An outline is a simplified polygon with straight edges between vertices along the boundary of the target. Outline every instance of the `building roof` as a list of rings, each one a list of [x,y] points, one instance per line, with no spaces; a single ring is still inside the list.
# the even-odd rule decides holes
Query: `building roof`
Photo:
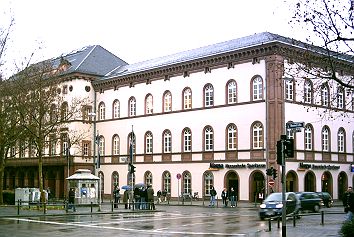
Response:
[[[94,75],[101,76],[105,75],[116,68],[123,65],[127,65],[127,63],[115,55],[111,53],[99,45],[94,45],[92,46],[88,46],[53,59],[51,60],[54,68],[58,68],[62,64],[64,63],[68,66],[66,70],[61,73],[66,74],[76,72]]]
[[[78,169],[74,174],[67,178],[65,179],[70,180],[99,180],[100,178],[92,174],[91,175],[91,171],[87,169]]]

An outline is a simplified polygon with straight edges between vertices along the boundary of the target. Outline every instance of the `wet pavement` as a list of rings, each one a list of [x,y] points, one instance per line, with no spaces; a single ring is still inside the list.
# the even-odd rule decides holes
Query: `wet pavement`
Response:
[[[240,202],[237,208],[208,207],[208,203],[196,202],[183,204],[175,202],[158,204],[156,211],[124,209],[122,205],[112,211],[112,205],[106,201],[101,207],[99,211],[97,206],[78,207],[76,212],[69,210],[67,214],[64,208],[53,210],[53,207],[49,207],[44,215],[44,209],[28,208],[18,210],[16,207],[0,207],[0,236],[5,237],[40,236],[54,236],[58,237],[71,236],[98,236],[102,237],[111,236],[260,236],[264,237],[277,236],[282,236],[281,232],[282,228],[281,222],[273,221],[261,221],[258,216],[258,207],[252,203]],[[286,236],[292,237],[299,236],[308,237],[317,236],[339,236],[338,232],[344,220],[343,208],[339,205],[335,207],[321,209],[325,212],[323,218],[320,214],[314,215],[306,215],[295,221],[295,227],[292,219],[287,220],[286,231]]]

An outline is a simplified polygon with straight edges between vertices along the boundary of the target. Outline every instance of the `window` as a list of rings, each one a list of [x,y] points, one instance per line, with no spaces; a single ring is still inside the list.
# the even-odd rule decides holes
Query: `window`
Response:
[[[119,118],[120,116],[120,104],[119,100],[115,100],[113,103],[113,110],[112,108],[113,114],[113,118]]]
[[[98,151],[99,149],[99,154],[100,156],[104,156],[105,154],[105,140],[103,136],[102,135],[99,139],[99,146]]]
[[[184,88],[183,95],[183,109],[191,109],[192,107],[192,92],[190,88],[186,88],[185,90]]]
[[[286,79],[285,82],[285,99],[288,100],[293,100],[294,98],[294,80],[292,79]]]
[[[183,176],[183,193],[187,193],[191,194],[191,174],[189,172],[185,172]]]
[[[253,93],[252,92],[253,98],[254,102],[255,100],[259,100],[263,99],[263,81],[261,77],[259,76],[255,77],[252,81]]]
[[[306,125],[304,130],[305,142],[305,150],[312,150],[313,148],[313,137],[312,139],[313,134],[312,127],[310,125]]]
[[[68,119],[68,104],[69,103],[65,102],[63,104],[62,102],[61,111],[61,120],[63,121],[67,121]]]
[[[86,141],[86,143],[84,140],[82,146],[83,144],[83,153],[82,151],[84,157],[85,156],[89,156],[89,150],[90,150],[89,146],[89,142]]]
[[[57,106],[54,104],[51,105],[50,114],[50,121],[54,123],[55,122],[56,122],[58,117],[57,116]]]
[[[260,122],[256,122],[252,127],[252,131],[253,137],[252,136],[253,142],[253,149],[259,149],[263,147],[263,127],[261,123]]]
[[[214,90],[212,85],[211,84],[207,84],[204,89],[204,103],[205,107],[209,107],[214,105]]]
[[[167,131],[164,131],[163,136],[163,152],[166,153],[170,153],[172,150],[172,139],[171,132],[169,130],[165,130]]]
[[[171,193],[171,175],[170,173],[166,171],[165,173],[164,171],[163,178],[163,188],[167,193]]]
[[[205,143],[204,150],[207,151],[213,151],[213,129],[209,126],[207,126],[204,130],[204,145]]]
[[[68,154],[69,143],[67,139],[66,135],[63,136],[62,150],[62,154],[65,156],[69,155]]]
[[[145,184],[148,185],[152,185],[153,184],[153,180],[152,173],[149,171],[148,170],[145,174]]]
[[[171,112],[172,110],[172,95],[170,91],[166,91],[163,96],[163,112]]]
[[[192,146],[191,148],[192,139],[191,130],[189,128],[185,128],[183,131],[183,152],[191,152]]]
[[[233,80],[232,80],[227,83],[227,102],[228,104],[232,104],[237,102],[237,89],[236,82]]]
[[[341,87],[340,86],[337,90],[337,108],[342,109],[344,108],[344,89]]]
[[[114,171],[112,175],[112,181],[113,187],[117,187],[121,186],[119,184],[119,175],[117,171]]]
[[[321,91],[321,105],[324,106],[329,106],[329,89],[327,84],[326,84],[322,86]]]
[[[90,115],[92,111],[92,107],[90,106],[83,106],[82,111],[83,115],[82,113],[82,119],[87,121],[91,121],[93,117],[94,116],[90,116]]]
[[[135,116],[136,116],[136,101],[134,97],[131,97],[129,100],[129,111],[128,113],[130,117]]]
[[[99,120],[105,120],[105,105],[102,101],[99,105]]]
[[[227,127],[227,149],[230,150],[236,150],[237,142],[237,130],[236,125],[232,124]]]
[[[145,149],[145,153],[150,154],[154,153],[153,152],[153,136],[151,132],[147,132],[145,135],[145,145],[146,145]]]
[[[152,114],[153,112],[153,96],[150,94],[148,94],[145,99],[145,114]]]
[[[120,151],[120,139],[118,135],[114,135],[113,138],[113,155],[119,155]]]
[[[213,176],[211,172],[207,172],[205,173],[204,174],[204,188],[205,192],[203,193],[207,196],[210,196],[210,191],[213,185]]]
[[[56,155],[56,144],[57,146],[56,142],[56,139],[54,135],[51,135],[50,138],[50,155]]]
[[[329,135],[329,131],[328,127],[324,127],[322,130],[322,150],[325,152],[329,152],[330,148],[330,143],[329,145],[330,139],[329,141],[330,136]]]
[[[306,80],[304,84],[304,103],[308,103],[308,104],[312,103],[312,83],[308,80]]]
[[[337,135],[338,143],[338,152],[344,152],[345,150],[345,132],[343,128],[340,128],[338,131],[338,137]]]

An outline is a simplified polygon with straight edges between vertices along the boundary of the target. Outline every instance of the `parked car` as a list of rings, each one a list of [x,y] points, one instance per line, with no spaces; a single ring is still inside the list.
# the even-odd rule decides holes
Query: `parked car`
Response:
[[[282,214],[282,206],[283,208],[282,199],[282,194],[281,192],[277,192],[269,195],[263,202],[260,206],[259,211],[259,216],[262,221],[265,218],[283,215]],[[287,192],[286,194],[285,192],[286,204],[286,213],[287,215],[295,213],[296,215],[299,211],[300,206],[300,202],[298,198],[294,192]]]
[[[329,208],[332,207],[333,204],[333,200],[331,196],[328,192],[317,192],[318,195],[322,198],[324,205],[325,206]]]
[[[296,194],[298,197],[300,201],[300,210],[302,211],[306,211],[319,212],[320,208],[324,206],[323,201],[317,193],[313,192],[297,192]]]

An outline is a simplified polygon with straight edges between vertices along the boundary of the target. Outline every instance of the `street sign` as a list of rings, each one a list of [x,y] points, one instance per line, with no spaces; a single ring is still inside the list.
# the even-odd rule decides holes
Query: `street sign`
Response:
[[[286,125],[287,128],[290,129],[303,128],[305,124],[305,122],[288,122]]]
[[[268,185],[272,187],[272,185],[273,187],[275,183],[274,180],[270,179],[268,182]]]
[[[178,180],[181,179],[181,174],[179,172],[176,176]]]

